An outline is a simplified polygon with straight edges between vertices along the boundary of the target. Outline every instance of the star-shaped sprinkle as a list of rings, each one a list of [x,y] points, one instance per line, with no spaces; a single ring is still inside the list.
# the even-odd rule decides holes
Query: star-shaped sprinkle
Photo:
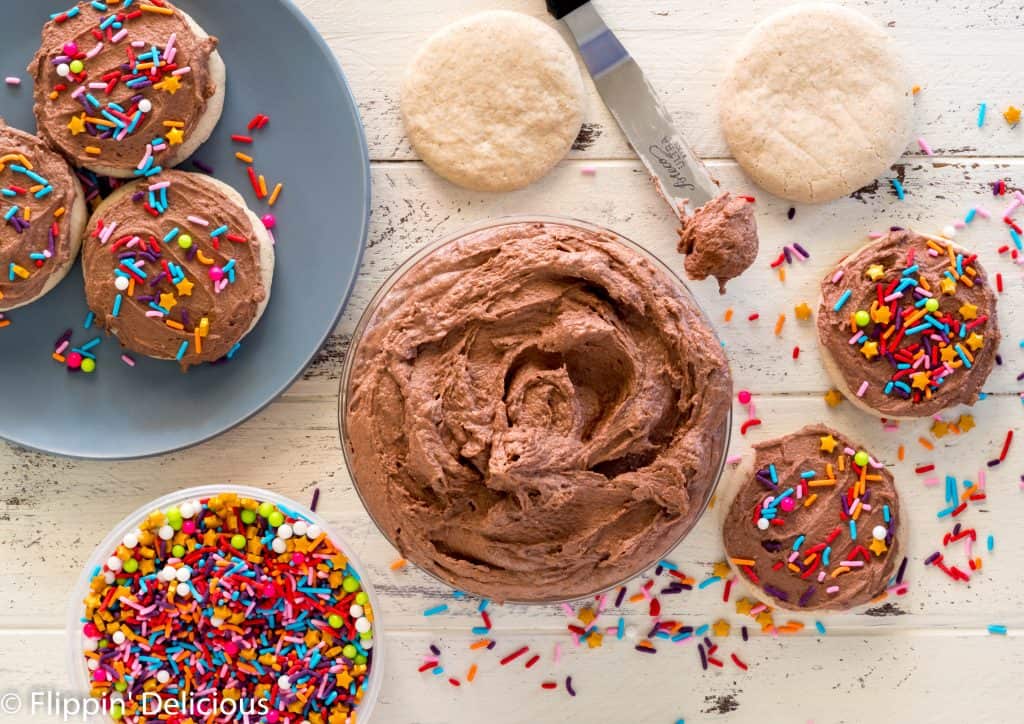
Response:
[[[74,137],[86,131],[84,119],[85,115],[84,113],[80,116],[73,116],[68,124],[67,128],[68,128]]]
[[[154,87],[163,90],[173,96],[180,88],[181,84],[179,77],[171,75],[167,77],[159,83],[154,85]]]
[[[879,556],[886,552],[888,549],[884,539],[873,539],[869,547],[872,552],[877,556]]]
[[[912,386],[914,389],[927,390],[931,380],[930,375],[926,372],[919,372],[912,375]]]
[[[830,434],[820,437],[820,450],[829,453],[833,453],[838,443],[838,441]]]
[[[713,566],[713,576],[725,579],[731,576],[732,570],[728,562],[726,561],[718,561]]]
[[[884,276],[884,267],[878,264],[874,264],[869,266],[865,273],[866,275],[871,281],[876,282]]]
[[[773,623],[773,617],[769,611],[765,610],[756,616],[755,621],[764,627],[765,626],[771,626]]]
[[[957,422],[957,426],[962,433],[966,433],[975,427],[975,422],[973,416],[969,414],[962,414]]]
[[[949,424],[941,420],[936,420],[932,425],[930,429],[933,436],[939,439],[943,438],[949,431]]]
[[[976,333],[977,332],[972,332],[968,337],[966,341],[969,348],[973,351],[977,351],[983,346],[984,342],[983,336]]]
[[[162,293],[160,296],[159,306],[169,311],[177,304],[177,302],[173,293]]]
[[[712,629],[716,637],[725,637],[729,635],[731,628],[730,624],[723,619],[720,619],[712,625]]]
[[[1007,123],[1012,126],[1018,123],[1021,119],[1022,112],[1020,108],[1011,105],[1003,112],[1003,116]]]
[[[338,686],[342,688],[347,689],[353,680],[347,671],[343,671],[336,675],[336,682]]]
[[[741,598],[736,601],[736,613],[742,615],[748,615],[752,608],[752,603],[749,599],[745,598]]]
[[[184,135],[181,129],[177,128],[172,128],[167,132],[166,137],[169,145],[180,145],[183,141]]]
[[[956,289],[956,285],[955,281],[947,277],[943,277],[940,282],[940,289],[943,294],[951,295],[955,293]]]
[[[890,323],[891,319],[891,310],[887,307],[877,307],[871,311],[871,316],[873,321],[878,324],[886,325]]]
[[[964,303],[959,309],[959,313],[964,320],[972,320],[977,318],[977,313],[978,309],[976,305],[969,303]]]
[[[179,296],[191,296],[194,284],[186,278],[184,278],[175,285]]]
[[[837,389],[831,389],[825,393],[824,398],[829,407],[836,407],[842,402],[843,396]]]
[[[878,356],[878,344],[874,341],[868,341],[861,346],[860,351],[864,356],[866,358],[870,360]]]
[[[794,308],[794,312],[798,320],[805,321],[810,319],[812,315],[811,307],[805,302],[802,302]]]
[[[940,351],[940,357],[943,362],[953,362],[957,357],[957,353],[952,345],[948,345],[943,347]]]

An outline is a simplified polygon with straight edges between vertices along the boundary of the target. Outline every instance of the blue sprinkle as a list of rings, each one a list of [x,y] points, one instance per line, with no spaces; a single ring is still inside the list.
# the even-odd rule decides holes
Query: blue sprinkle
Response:
[[[227,232],[228,230],[228,225],[223,225],[211,232],[210,237],[217,237]]]
[[[802,545],[805,539],[805,535],[801,535],[794,541],[792,549],[794,551],[798,551]]]
[[[978,114],[977,125],[979,128],[983,126],[985,122],[987,107],[987,103],[981,103],[979,106],[979,110]]]
[[[229,351],[226,356],[227,359],[233,359],[233,358],[241,347],[241,343],[237,342]]]
[[[163,242],[168,243],[172,241],[179,235],[180,231],[179,227],[175,227],[163,237]]]
[[[625,630],[625,623],[623,617],[619,617],[617,627],[616,637],[618,640],[622,640],[624,636]]]
[[[118,317],[120,310],[122,302],[122,295],[118,293],[113,304],[112,315],[114,317]]]
[[[833,308],[833,312],[838,312],[846,303],[852,295],[852,290],[847,289],[840,297],[835,304]]]
[[[189,342],[188,340],[184,340],[181,345],[176,355],[176,361],[181,361],[185,354],[188,348]]]
[[[439,614],[448,611],[448,604],[440,604],[440,605],[424,610],[423,615],[427,617]]]
[[[988,626],[988,631],[990,634],[1001,635],[1007,635],[1007,627],[1004,625],[993,624]]]
[[[899,200],[905,200],[905,191],[903,186],[899,180],[894,178],[890,180]]]
[[[678,565],[666,560],[660,560],[658,565],[668,570],[678,571]]]
[[[994,535],[988,535],[986,543],[987,550],[991,552],[994,548]]]
[[[721,577],[717,576],[712,576],[702,581],[698,586],[699,589],[703,589],[721,580]]]
[[[826,629],[823,623],[819,619],[815,624],[817,631],[822,635],[826,635]]]
[[[1016,230],[1011,227],[1009,230],[1012,239],[1018,251],[1024,250],[1024,244],[1022,244],[1022,240],[1020,235]]]
[[[975,217],[977,212],[975,208],[971,208],[966,215],[964,221],[969,224],[973,221]]]
[[[857,536],[857,530],[855,521],[851,519],[849,522],[849,526],[851,539],[856,540]]]

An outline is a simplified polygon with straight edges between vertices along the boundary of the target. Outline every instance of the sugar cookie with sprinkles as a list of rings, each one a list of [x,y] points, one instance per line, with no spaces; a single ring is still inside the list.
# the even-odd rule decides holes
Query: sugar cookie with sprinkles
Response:
[[[822,281],[817,327],[823,360],[835,384],[856,407],[887,419],[928,417],[948,407],[975,402],[992,369],[1001,336],[997,319],[996,296],[976,255],[944,238],[894,228],[886,235],[843,259]]]
[[[784,437],[757,444],[751,456],[737,468],[723,493],[723,541],[730,565],[766,604],[794,610],[844,610],[863,605],[886,591],[901,561],[901,540],[905,533],[899,499],[892,475],[874,457],[840,433],[823,425],[811,425]]]
[[[366,696],[374,663],[375,616],[369,586],[337,543],[304,514],[270,502],[227,492],[155,510],[103,553],[105,562],[93,569],[81,613],[81,667],[88,671],[91,696],[98,698],[111,719],[127,723],[215,721],[276,722],[280,724],[354,724]]]
[[[223,110],[226,71],[214,37],[209,36],[189,15],[165,0],[135,0],[108,2],[93,0],[79,3],[69,11],[53,15],[43,28],[41,46],[28,69],[34,80],[34,109],[40,135],[74,164],[108,176],[124,178],[152,176],[187,159],[211,134]]]
[[[89,222],[83,246],[83,266],[87,301],[98,322],[118,337],[126,349],[155,358],[177,360],[182,367],[234,357],[243,337],[254,328],[269,303],[275,259],[274,250],[267,230],[234,189],[206,175],[167,170],[160,175],[121,186],[98,206]]]
[[[8,126],[0,118],[0,279],[0,311],[8,311],[28,304],[47,294],[67,275],[77,258],[88,215],[83,190],[71,168],[61,156],[51,150],[36,136]]]

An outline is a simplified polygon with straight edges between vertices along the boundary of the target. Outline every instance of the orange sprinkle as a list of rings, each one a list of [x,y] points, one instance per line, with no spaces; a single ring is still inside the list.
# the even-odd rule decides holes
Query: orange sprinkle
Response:
[[[467,681],[472,682],[475,678],[478,668],[476,664],[472,664],[467,673],[466,678]]]
[[[898,460],[903,461],[905,458],[905,449],[904,445],[901,444],[898,449]]]
[[[139,6],[138,6],[141,11],[155,13],[165,15],[174,15],[174,10],[167,7],[160,7],[153,5],[148,5],[144,4]]]
[[[490,640],[486,639],[481,640],[477,641],[470,645],[470,650],[478,650],[486,647],[490,645]]]
[[[184,326],[181,323],[174,320],[168,320],[164,320],[167,326],[177,330],[184,330]]]
[[[269,198],[268,203],[269,206],[273,206],[275,204],[283,189],[283,183],[278,182],[275,187]]]
[[[194,346],[196,354],[202,354],[202,345],[200,329],[197,325],[193,330],[194,340]]]
[[[99,147],[93,146],[87,146],[85,149],[86,152],[92,155],[100,155],[102,151]]]
[[[31,220],[31,218],[32,212],[30,207],[26,207],[23,212],[23,215],[26,222]]]
[[[54,211],[54,216],[55,218],[59,218],[64,215],[65,211],[65,207],[61,207]]]
[[[11,321],[6,319],[4,320],[0,320],[0,328],[3,328],[11,325]],[[62,361],[64,360],[59,360]]]
[[[918,441],[925,449],[930,450],[934,450],[934,445],[930,441],[923,437],[919,437]]]
[[[922,91],[921,86],[915,84],[912,88],[912,92],[915,96],[916,95]]]
[[[725,312],[724,317],[725,322],[730,322],[733,316],[734,312],[732,308],[728,308]]]
[[[268,194],[268,190],[266,181],[264,175],[260,174],[259,177],[259,185],[260,199],[265,198]]]
[[[175,128],[184,128],[186,123],[179,121],[167,120],[169,121],[163,121],[163,125],[166,127]]]
[[[806,498],[804,502],[804,507],[808,507],[815,502],[818,496],[816,493]]]
[[[407,565],[407,561],[403,558],[399,558],[390,564],[390,570],[394,571],[402,568]]]
[[[781,335],[782,330],[784,326],[786,319],[786,314],[780,314],[777,320],[774,331],[775,335],[777,336]]]
[[[740,566],[754,566],[756,562],[751,559],[731,558],[730,561],[732,564]]]
[[[778,275],[780,282],[786,282],[786,276],[785,267],[778,267]]]
[[[254,158],[250,156],[241,152],[236,152],[235,157],[239,160],[249,164],[253,163]]]

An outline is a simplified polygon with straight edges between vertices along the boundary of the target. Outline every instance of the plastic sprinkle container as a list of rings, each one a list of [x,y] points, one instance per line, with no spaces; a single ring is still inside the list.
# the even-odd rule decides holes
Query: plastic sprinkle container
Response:
[[[187,488],[149,503],[124,519],[95,550],[80,576],[68,605],[69,669],[75,695],[90,693],[100,705],[91,722],[135,722],[166,719],[234,721],[274,724],[344,724],[369,721],[378,697],[383,675],[376,595],[351,549],[323,520],[306,507],[270,491],[232,485]]]

